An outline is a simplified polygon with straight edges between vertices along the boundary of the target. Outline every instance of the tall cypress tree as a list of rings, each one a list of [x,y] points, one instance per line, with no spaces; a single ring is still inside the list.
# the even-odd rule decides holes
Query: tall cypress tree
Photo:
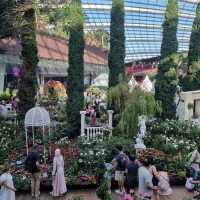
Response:
[[[177,55],[178,43],[176,33],[177,33],[178,15],[178,4],[177,0],[168,0],[168,2],[165,15],[165,19],[163,23],[163,36],[161,48],[161,59],[160,64],[158,68],[158,72],[156,80],[155,89],[155,96],[156,100],[160,102],[162,107],[162,117],[165,118],[174,118],[176,113],[176,106],[174,101],[175,91],[176,93],[177,80],[176,69],[178,61]]]
[[[16,13],[15,14],[16,5],[16,1],[14,0],[1,0],[0,7],[0,38],[4,38],[7,37],[12,36],[14,35],[16,31],[14,29],[14,23],[15,17],[14,17]]]
[[[125,56],[125,38],[124,19],[125,14],[124,7],[124,0],[112,0],[111,22],[110,29],[110,50],[108,59],[109,73],[109,87],[113,87],[119,83],[119,76],[120,74],[124,75],[124,70],[125,62],[124,64]]]
[[[68,131],[70,131],[73,136],[77,136],[78,132],[79,133],[81,121],[80,120],[80,112],[83,108],[84,104],[84,58],[83,60],[84,52],[84,41],[83,22],[84,24],[83,13],[82,8],[80,0],[73,0],[70,6],[70,18],[71,18],[70,22],[69,49],[69,53],[68,57],[69,63],[67,83],[67,88],[68,96],[66,108],[67,116],[67,121]]]
[[[19,100],[19,118],[23,120],[26,112],[35,105],[35,101],[37,90],[37,81],[36,72],[38,61],[37,48],[36,37],[35,14],[34,5],[29,3],[28,4],[29,0],[22,5],[24,7],[23,22],[21,29],[21,34],[20,32],[21,39],[22,53],[21,51],[22,63],[22,70],[23,74],[20,81],[18,94]]]
[[[190,42],[188,56],[188,70],[187,75],[183,80],[183,88],[185,91],[194,90],[200,89],[200,3],[198,3],[196,11],[196,16],[193,23],[191,36],[190,38]]]

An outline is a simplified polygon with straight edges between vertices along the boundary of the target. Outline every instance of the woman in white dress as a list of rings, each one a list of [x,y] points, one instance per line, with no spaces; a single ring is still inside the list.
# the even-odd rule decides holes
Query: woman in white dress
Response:
[[[53,192],[52,190],[51,195],[56,197],[64,195],[67,191],[65,180],[64,173],[64,164],[63,155],[62,157],[60,149],[56,149],[53,164],[53,170],[52,174],[53,178]]]
[[[1,187],[0,192],[0,199],[3,200],[15,200],[15,192],[16,190],[13,183],[13,179],[11,173],[11,167],[7,164],[5,164],[4,168],[3,173],[0,177],[0,183]]]

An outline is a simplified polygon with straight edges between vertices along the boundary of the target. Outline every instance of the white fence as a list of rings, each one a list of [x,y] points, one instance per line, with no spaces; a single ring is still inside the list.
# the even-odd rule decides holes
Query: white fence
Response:
[[[110,129],[103,127],[86,127],[85,130],[85,135],[88,140],[95,139],[97,137],[101,137],[102,135],[102,139],[106,134],[109,136],[113,135],[112,134],[112,129]]]
[[[85,122],[85,116],[86,112],[84,111],[80,111],[81,117],[81,136],[83,136],[87,138],[88,140],[96,138],[98,136],[102,136],[106,135],[106,134],[110,136],[112,135],[112,131],[113,127],[112,125],[113,121],[113,112],[112,110],[108,110],[108,123],[107,125],[103,125],[98,127],[99,126],[94,127],[96,126],[87,126]]]

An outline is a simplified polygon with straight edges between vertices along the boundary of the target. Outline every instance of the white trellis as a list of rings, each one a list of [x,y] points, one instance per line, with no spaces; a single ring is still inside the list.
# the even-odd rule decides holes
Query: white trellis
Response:
[[[43,141],[45,137],[45,128],[48,127],[48,133],[50,137],[50,117],[48,111],[47,112],[45,108],[39,106],[35,106],[35,107],[31,109],[28,111],[27,112],[25,116],[25,120],[24,124],[25,126],[26,142],[27,156],[28,154],[28,148],[29,150],[28,141],[28,128],[32,127],[33,141],[33,145],[35,142],[35,132],[34,127],[42,127]],[[44,144],[44,157],[45,155],[45,146]]]
[[[100,135],[103,135],[105,131],[109,131],[111,136],[112,132],[113,126],[113,110],[109,110],[107,111],[108,113],[108,124],[104,126],[93,126],[95,127],[88,126],[86,125],[85,118],[86,112],[84,111],[80,111],[81,117],[81,136],[86,136],[88,140],[91,139],[92,139]]]

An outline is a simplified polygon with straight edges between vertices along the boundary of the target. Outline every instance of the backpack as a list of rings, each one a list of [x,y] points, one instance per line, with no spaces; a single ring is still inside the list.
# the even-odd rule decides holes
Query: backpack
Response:
[[[126,160],[124,155],[119,155],[118,162],[118,166],[120,170],[121,171],[125,171],[126,169]]]

